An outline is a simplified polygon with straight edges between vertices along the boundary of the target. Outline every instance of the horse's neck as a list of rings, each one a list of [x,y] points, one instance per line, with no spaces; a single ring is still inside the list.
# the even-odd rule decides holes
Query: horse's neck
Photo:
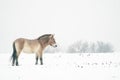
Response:
[[[42,48],[45,49],[48,45],[48,43],[44,43],[40,40],[38,40]]]

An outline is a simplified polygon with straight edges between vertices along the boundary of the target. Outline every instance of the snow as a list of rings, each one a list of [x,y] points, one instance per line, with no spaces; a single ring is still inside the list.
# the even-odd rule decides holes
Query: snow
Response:
[[[44,64],[42,65],[35,65],[35,54],[21,54],[19,58],[19,62],[20,66],[11,66],[10,58],[11,54],[5,54],[1,53],[0,56],[0,80],[9,80],[7,79],[14,80],[120,80],[120,53],[95,53],[76,53],[72,54],[68,53],[56,53],[52,54],[46,53],[43,55],[43,60]]]

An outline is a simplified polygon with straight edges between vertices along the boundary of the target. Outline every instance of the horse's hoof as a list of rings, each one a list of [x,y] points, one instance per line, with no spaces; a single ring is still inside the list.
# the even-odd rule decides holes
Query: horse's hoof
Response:
[[[40,64],[43,65],[43,63]]]
[[[16,64],[16,66],[19,66],[19,64]]]
[[[38,65],[38,63],[35,63],[35,65]]]

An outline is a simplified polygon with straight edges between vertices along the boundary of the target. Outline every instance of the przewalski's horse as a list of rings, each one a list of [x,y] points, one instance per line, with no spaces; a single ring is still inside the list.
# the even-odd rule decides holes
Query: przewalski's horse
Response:
[[[54,35],[52,34],[47,34],[43,35],[36,39],[31,40],[23,38],[16,39],[13,43],[13,47],[12,62],[13,67],[16,63],[16,66],[20,65],[18,63],[18,58],[21,52],[28,53],[36,53],[36,64],[35,62],[36,66],[38,63],[38,59],[40,59],[41,65],[43,65],[43,61],[42,57],[43,51],[48,45],[55,47],[57,47],[54,37]]]

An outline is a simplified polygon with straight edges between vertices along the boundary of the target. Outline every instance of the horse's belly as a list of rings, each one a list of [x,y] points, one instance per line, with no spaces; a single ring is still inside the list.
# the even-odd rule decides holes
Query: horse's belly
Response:
[[[39,42],[38,44],[37,42],[35,43],[30,42],[32,43],[28,42],[26,42],[24,45],[23,50],[22,51],[26,53],[34,53],[38,52],[38,51],[40,48]]]
[[[28,47],[27,48],[23,48],[22,52],[23,51],[25,53],[34,53],[34,50],[32,48]]]

